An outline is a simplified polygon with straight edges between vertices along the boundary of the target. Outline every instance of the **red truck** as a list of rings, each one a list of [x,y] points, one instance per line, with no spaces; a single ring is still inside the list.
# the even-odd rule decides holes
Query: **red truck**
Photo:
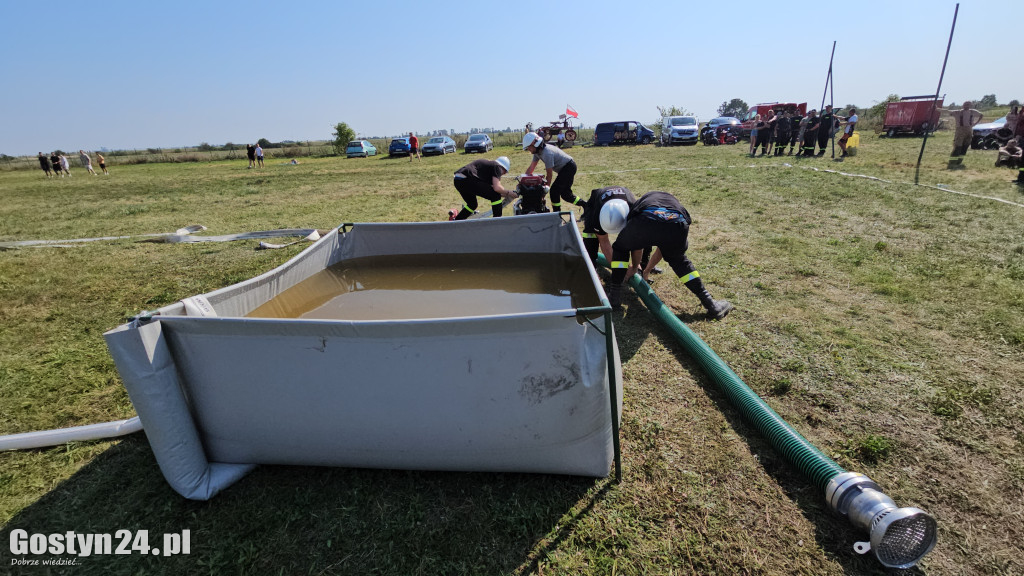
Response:
[[[749,139],[751,132],[755,126],[755,116],[759,114],[764,118],[769,110],[775,110],[776,114],[786,111],[791,113],[797,110],[801,116],[806,115],[807,107],[806,103],[771,102],[773,103],[763,103],[757,104],[751,107],[741,120],[741,124],[742,138]]]
[[[939,123],[940,114],[944,99],[929,95],[905,97],[896,102],[891,102],[887,104],[884,122],[882,128],[888,137],[894,137],[902,133],[911,133],[915,135],[921,135],[928,131],[934,131]]]

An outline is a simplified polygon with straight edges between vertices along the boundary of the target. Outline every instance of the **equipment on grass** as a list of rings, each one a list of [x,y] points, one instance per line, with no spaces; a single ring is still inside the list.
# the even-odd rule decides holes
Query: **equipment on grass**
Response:
[[[549,187],[545,177],[541,175],[530,175],[524,174],[517,177],[518,183],[515,191],[519,197],[514,206],[514,214],[519,215],[551,212],[546,203],[546,198],[549,191]]]

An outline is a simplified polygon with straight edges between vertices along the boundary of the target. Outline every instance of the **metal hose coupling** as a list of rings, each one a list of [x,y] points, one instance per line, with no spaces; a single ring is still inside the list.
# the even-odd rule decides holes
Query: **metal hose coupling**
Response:
[[[873,550],[876,557],[885,567],[901,569],[912,567],[933,549],[937,541],[937,524],[934,518],[922,510],[912,507],[898,508],[893,500],[881,491],[880,487],[864,474],[845,472],[832,477],[826,488],[826,499],[833,512],[848,517],[853,525],[870,533],[870,542],[856,542],[853,549],[861,555]]]

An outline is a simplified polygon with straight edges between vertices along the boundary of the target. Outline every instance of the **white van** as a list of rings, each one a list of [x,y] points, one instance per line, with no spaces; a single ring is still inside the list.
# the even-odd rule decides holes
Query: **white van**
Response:
[[[674,144],[682,144],[693,145],[697,143],[699,139],[699,122],[697,117],[693,115],[685,116],[670,116],[664,117],[661,130],[661,141],[662,145],[667,146]]]

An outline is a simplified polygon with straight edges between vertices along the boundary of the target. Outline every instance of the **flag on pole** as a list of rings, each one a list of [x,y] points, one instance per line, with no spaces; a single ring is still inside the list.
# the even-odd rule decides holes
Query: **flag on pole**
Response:
[[[572,107],[567,104],[566,113],[567,116],[570,116],[574,118],[578,118],[578,114]]]

